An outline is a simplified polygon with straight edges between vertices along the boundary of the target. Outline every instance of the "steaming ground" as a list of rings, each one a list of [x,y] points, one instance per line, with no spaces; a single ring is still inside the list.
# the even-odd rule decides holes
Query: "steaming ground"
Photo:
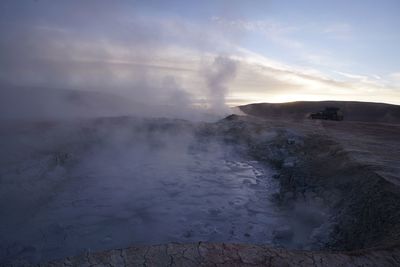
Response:
[[[27,263],[44,262],[50,259],[68,257],[54,262],[55,266],[91,264],[100,262],[117,265],[116,261],[137,262],[169,262],[183,256],[185,262],[224,262],[228,265],[241,264],[245,260],[255,264],[260,260],[265,264],[277,261],[279,267],[282,260],[296,266],[327,262],[340,266],[358,261],[358,266],[398,266],[398,252],[400,236],[400,196],[398,184],[398,126],[389,124],[346,122],[297,121],[232,115],[214,123],[194,123],[174,119],[136,119],[127,117],[34,123],[3,123],[0,132],[1,148],[0,167],[0,213],[1,263],[23,266]],[[186,255],[194,246],[198,254]],[[183,249],[182,255],[173,249]],[[200,245],[197,241],[210,241]],[[128,247],[125,251],[114,249]],[[164,244],[155,247],[148,244]],[[260,258],[254,258],[255,250]],[[108,258],[116,253],[120,256]],[[180,242],[176,246],[170,242]]]
[[[42,262],[46,260],[79,254],[86,251],[124,247],[134,244],[156,244],[160,243],[210,241],[223,242],[272,243],[274,234],[289,218],[271,202],[271,195],[278,191],[277,181],[271,178],[273,173],[268,166],[243,156],[238,146],[224,144],[216,138],[199,138],[195,131],[198,126],[179,120],[144,120],[121,118],[117,119],[87,120],[79,122],[66,121],[62,123],[8,124],[1,130],[1,163],[0,216],[1,262],[24,258],[30,262]]]

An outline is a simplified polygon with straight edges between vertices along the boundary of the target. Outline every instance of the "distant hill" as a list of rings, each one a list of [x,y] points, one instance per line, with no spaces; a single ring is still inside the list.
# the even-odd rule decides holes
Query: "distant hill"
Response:
[[[353,121],[372,122],[395,123],[400,123],[400,106],[398,105],[385,104],[381,103],[362,102],[350,101],[321,101],[317,102],[309,101],[297,101],[299,102],[277,103],[258,103],[239,106],[240,110],[249,115],[251,115],[266,118],[280,118],[300,120],[303,119],[308,118],[309,114],[315,112],[325,109],[325,107],[336,107],[340,108],[344,115],[344,120]]]

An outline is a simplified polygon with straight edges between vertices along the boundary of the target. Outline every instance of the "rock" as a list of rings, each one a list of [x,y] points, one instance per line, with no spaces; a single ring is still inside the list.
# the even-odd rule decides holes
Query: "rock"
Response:
[[[72,154],[71,153],[63,152],[59,152],[54,155],[55,166],[56,165],[63,165],[69,160],[72,158]]]
[[[282,226],[273,231],[273,237],[275,240],[284,241],[288,241],[292,240],[294,234],[293,229],[289,226],[285,225],[287,226]]]
[[[290,138],[287,140],[287,144],[292,145],[296,143],[296,140],[294,138]]]
[[[291,168],[295,167],[296,163],[296,158],[294,157],[289,157],[285,159],[283,163],[283,167],[286,168]]]

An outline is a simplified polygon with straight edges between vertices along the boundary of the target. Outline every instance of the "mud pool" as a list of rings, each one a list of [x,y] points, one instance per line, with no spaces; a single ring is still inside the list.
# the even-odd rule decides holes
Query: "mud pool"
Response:
[[[33,137],[24,133],[12,137],[19,142],[7,142],[5,152],[24,150],[25,159],[21,161],[21,155],[2,155],[0,211],[2,219],[0,223],[1,261],[24,259],[32,263],[79,254],[83,252],[125,247],[130,245],[178,242],[184,243],[203,241],[251,243],[272,243],[275,230],[291,220],[271,202],[271,195],[278,190],[277,182],[272,177],[273,172],[265,165],[240,156],[233,147],[226,147],[217,142],[198,144],[192,135],[184,133],[168,135],[134,135],[130,132],[106,134],[96,132],[95,137],[57,130],[56,132],[44,134],[59,142],[44,143],[39,147],[27,148],[26,144],[45,137],[40,133]],[[108,141],[88,145],[89,140],[106,138]]]

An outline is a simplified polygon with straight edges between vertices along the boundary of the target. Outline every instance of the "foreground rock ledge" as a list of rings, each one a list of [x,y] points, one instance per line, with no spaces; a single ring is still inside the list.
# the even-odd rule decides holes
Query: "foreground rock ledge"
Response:
[[[37,266],[154,266],[400,266],[400,245],[386,248],[379,248],[349,252],[292,251],[260,245],[200,243],[184,244],[171,244],[147,246],[136,246],[124,249],[116,249],[102,252],[88,253],[78,256],[52,261]]]

